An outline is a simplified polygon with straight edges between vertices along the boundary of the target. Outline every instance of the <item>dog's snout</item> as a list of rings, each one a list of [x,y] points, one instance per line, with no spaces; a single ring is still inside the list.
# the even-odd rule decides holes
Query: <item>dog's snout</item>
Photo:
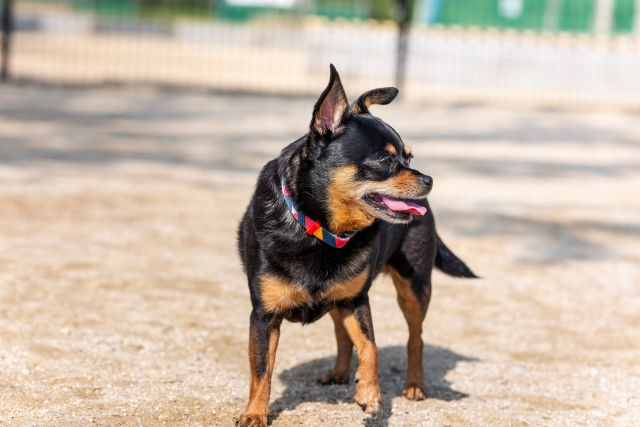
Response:
[[[433,178],[427,175],[422,175],[420,176],[420,180],[429,190],[431,189],[433,185]]]

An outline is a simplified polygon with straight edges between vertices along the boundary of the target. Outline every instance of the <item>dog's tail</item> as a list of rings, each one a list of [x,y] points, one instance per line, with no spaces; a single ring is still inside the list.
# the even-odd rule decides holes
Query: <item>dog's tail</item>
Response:
[[[454,277],[469,278],[478,278],[463,261],[450,251],[448,247],[443,243],[439,236],[435,236],[437,240],[436,245],[437,250],[435,260],[435,266],[443,272]]]

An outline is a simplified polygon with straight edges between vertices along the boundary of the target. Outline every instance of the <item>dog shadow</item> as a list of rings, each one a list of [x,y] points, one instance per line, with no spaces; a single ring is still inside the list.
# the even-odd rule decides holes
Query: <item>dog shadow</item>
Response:
[[[353,380],[349,384],[324,386],[317,383],[317,379],[332,369],[335,361],[335,356],[312,360],[282,371],[278,378],[287,386],[283,394],[270,405],[269,423],[278,418],[282,412],[289,411],[306,402],[322,402],[332,404],[346,403],[353,404],[353,411],[360,410],[354,401],[355,387]],[[369,417],[365,419],[365,426],[388,426],[392,414],[391,403],[392,399],[402,395],[406,372],[407,356],[405,346],[390,346],[379,348],[379,371],[382,399],[380,412],[375,419]],[[480,359],[461,355],[441,347],[425,345],[423,352],[423,364],[429,399],[452,401],[468,398],[469,394],[453,390],[450,383],[445,377],[448,371],[455,369],[458,362],[474,362]],[[351,374],[352,378],[358,365],[355,353],[352,358]]]

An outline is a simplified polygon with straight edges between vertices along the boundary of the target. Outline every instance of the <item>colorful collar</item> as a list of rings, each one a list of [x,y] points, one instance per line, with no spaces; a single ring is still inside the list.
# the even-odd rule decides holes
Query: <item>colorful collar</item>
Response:
[[[312,219],[302,213],[295,204],[291,196],[289,189],[284,180],[282,180],[282,189],[285,201],[289,209],[298,223],[306,229],[307,234],[312,235],[329,245],[336,248],[341,248],[346,245],[353,236],[339,237],[321,226],[319,221],[312,220]]]

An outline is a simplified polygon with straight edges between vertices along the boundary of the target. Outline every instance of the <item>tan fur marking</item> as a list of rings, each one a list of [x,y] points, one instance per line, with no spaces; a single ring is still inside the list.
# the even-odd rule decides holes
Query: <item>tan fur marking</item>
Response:
[[[269,337],[268,362],[267,370],[262,379],[256,377],[253,368],[251,381],[249,401],[245,413],[240,417],[248,420],[252,418],[256,418],[262,422],[265,427],[267,424],[267,417],[269,410],[268,406],[271,386],[271,382],[276,352],[280,334],[279,328],[274,328]],[[253,358],[255,358],[258,351],[255,347],[257,342],[257,337],[255,337],[255,333],[252,329],[250,332],[250,343],[249,354],[252,366],[254,366]]]
[[[374,342],[368,340],[362,331],[358,322],[354,315],[350,313],[346,315],[342,315],[342,322],[351,340],[355,345],[359,361],[359,365],[355,377],[357,381],[355,399],[358,404],[367,403],[366,413],[375,413],[379,410],[380,396],[379,381],[377,369],[378,365],[378,350]]]
[[[345,166],[336,170],[328,188],[329,204],[329,228],[332,233],[341,234],[354,230],[361,230],[371,225],[380,214],[372,207],[367,204],[363,199],[370,192],[380,193],[391,197],[412,199],[424,197],[422,193],[423,187],[417,176],[407,170],[402,171],[394,177],[388,180],[380,182],[374,181],[355,181],[354,177],[357,170],[355,166]]]
[[[424,384],[422,360],[423,342],[421,337],[422,331],[422,324],[426,315],[428,303],[421,303],[416,297],[414,293],[411,289],[411,284],[409,280],[404,278],[394,269],[390,265],[386,265],[397,291],[397,299],[409,327],[409,338],[407,346],[408,360],[407,378],[404,391],[403,392],[404,396],[412,400],[421,400],[426,398],[426,387]]]
[[[342,322],[351,340],[358,350],[358,352],[362,350],[365,345],[368,341],[365,335],[361,330],[357,320],[354,315],[350,313],[346,316],[342,318]]]
[[[404,170],[392,178],[382,182],[366,181],[362,182],[360,188],[358,189],[363,195],[373,192],[380,193],[385,195],[402,199],[410,198],[409,199],[424,197],[421,194],[423,188],[423,184],[419,180],[417,176],[407,170]]]
[[[394,155],[398,154],[397,153],[395,146],[394,146],[390,143],[389,143],[385,145],[385,150]]]
[[[403,149],[405,156],[409,156],[411,154],[411,150],[408,146],[404,145],[403,148]]]
[[[360,364],[358,370],[360,380],[378,382],[377,365],[378,354],[376,345],[366,338],[353,314],[350,314],[342,319],[343,324],[351,340],[356,348]]]
[[[365,98],[364,102],[367,108],[374,104],[383,105],[383,104],[385,100],[385,94],[376,92],[374,92]]]
[[[274,276],[266,275],[260,278],[260,285],[263,303],[267,311],[276,311],[282,313],[299,306],[311,304],[313,300],[306,290],[299,286],[289,281]]]
[[[410,197],[409,194],[414,192],[416,188],[421,188],[423,186],[416,175],[407,170],[403,170],[393,178],[384,182],[385,187],[390,186],[397,193],[408,195],[404,197]]]
[[[330,217],[329,222],[330,231],[337,234],[342,234],[354,230],[361,230],[371,225],[375,219],[365,202],[361,199],[362,195],[359,189],[359,183],[354,182],[354,178],[357,170],[355,166],[345,166],[336,170],[331,183],[328,189]]]
[[[355,277],[343,282],[333,284],[330,289],[322,294],[322,300],[337,301],[348,299],[351,299],[358,295],[364,286],[369,276],[369,271],[367,267],[362,272]]]

